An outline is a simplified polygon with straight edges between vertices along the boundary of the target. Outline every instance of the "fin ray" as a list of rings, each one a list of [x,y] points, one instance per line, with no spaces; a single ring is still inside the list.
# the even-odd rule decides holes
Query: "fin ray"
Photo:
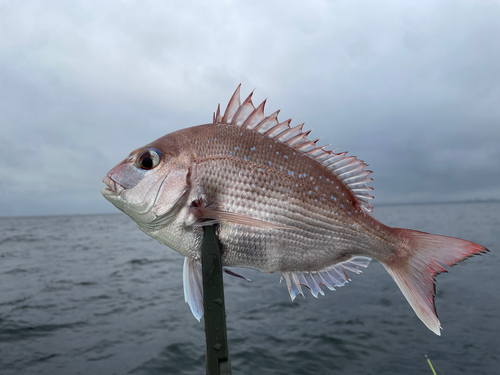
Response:
[[[185,301],[189,306],[195,318],[199,321],[204,314],[202,273],[201,264],[198,260],[185,256],[183,270],[183,285]]]
[[[195,226],[203,226],[210,225],[221,222],[230,222],[235,224],[267,229],[284,229],[287,227],[280,226],[261,220],[240,213],[236,213],[218,210],[213,208],[192,206],[191,209],[197,219],[192,225]]]
[[[341,287],[350,280],[343,270],[345,269],[358,274],[362,272],[359,268],[361,267],[366,268],[372,258],[361,256],[355,256],[345,261],[318,271],[288,271],[282,272],[282,278],[286,280],[287,286],[292,302],[299,293],[304,295],[300,286],[304,286],[308,288],[313,296],[317,298],[318,294],[325,295],[321,288],[322,284],[332,291],[337,287]]]
[[[347,152],[336,153],[324,149],[328,146],[317,147],[316,143],[319,139],[311,141],[307,137],[311,131],[302,131],[303,124],[290,128],[291,119],[280,123],[277,118],[279,110],[266,117],[264,111],[265,100],[255,109],[251,99],[254,91],[241,103],[240,98],[241,83],[235,91],[230,100],[221,119],[219,107],[214,115],[214,123],[232,124],[256,131],[291,147],[307,155],[329,169],[340,180],[349,188],[357,199],[357,203],[365,212],[370,212],[374,209],[368,201],[373,196],[355,191],[353,187],[357,189],[374,190],[366,184],[373,180],[367,176],[372,172],[364,169],[368,166],[363,161],[351,156],[345,156]]]
[[[421,321],[432,331],[437,335],[440,335],[441,324],[437,315],[434,301],[435,297],[435,276],[447,271],[441,264],[452,266],[474,255],[489,251],[482,246],[468,241],[450,237],[436,235],[405,229],[398,229],[402,237],[407,239],[406,253],[410,253],[405,259],[396,258],[386,262],[381,262],[398,286],[412,308]]]

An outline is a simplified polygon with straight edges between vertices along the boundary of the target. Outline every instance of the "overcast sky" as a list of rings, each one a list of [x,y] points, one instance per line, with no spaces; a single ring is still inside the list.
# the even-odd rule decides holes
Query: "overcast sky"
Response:
[[[312,135],[366,161],[373,171],[374,205],[397,202],[425,202],[499,198],[500,188],[500,1],[492,1],[268,1],[43,1],[0,1],[0,216],[104,213],[118,211],[99,194],[103,176],[134,149],[177,129],[209,122],[219,101],[224,108],[237,85],[242,82],[242,96],[255,89],[255,104],[268,97],[267,114],[281,108],[280,119],[294,118],[292,124],[305,122]]]

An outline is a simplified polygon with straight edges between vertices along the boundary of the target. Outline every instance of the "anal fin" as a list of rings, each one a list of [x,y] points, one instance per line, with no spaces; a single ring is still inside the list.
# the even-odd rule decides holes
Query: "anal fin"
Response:
[[[298,294],[302,294],[304,297],[301,286],[304,286],[308,288],[313,296],[317,298],[319,294],[324,295],[324,293],[321,289],[321,286],[324,285],[331,290],[335,290],[335,287],[339,287],[344,285],[350,280],[346,274],[345,269],[358,274],[362,272],[359,268],[362,267],[367,267],[371,259],[371,258],[360,256],[354,256],[348,260],[334,265],[318,271],[304,271],[282,272],[282,279],[286,280],[287,286],[292,302]]]

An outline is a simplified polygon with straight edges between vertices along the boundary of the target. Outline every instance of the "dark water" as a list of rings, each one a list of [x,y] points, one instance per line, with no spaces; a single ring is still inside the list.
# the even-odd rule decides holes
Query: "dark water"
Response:
[[[194,319],[183,299],[182,284],[182,256],[143,235],[125,215],[111,215],[10,218],[0,218],[0,374],[204,374],[204,327]],[[350,284],[315,300],[311,295],[291,303],[284,283],[279,285],[279,274],[266,275],[246,269],[241,272],[255,281],[250,283],[226,275],[226,300],[229,343],[234,374],[432,374],[423,354],[429,355],[438,374],[498,374],[500,361],[500,256],[500,203],[476,203],[472,204],[377,207],[375,216],[387,224],[465,238],[480,243],[492,251],[485,256],[473,258],[453,268],[450,273],[438,277],[437,309],[444,329],[441,337],[436,336],[419,321],[390,277],[376,260],[362,275],[353,275]]]

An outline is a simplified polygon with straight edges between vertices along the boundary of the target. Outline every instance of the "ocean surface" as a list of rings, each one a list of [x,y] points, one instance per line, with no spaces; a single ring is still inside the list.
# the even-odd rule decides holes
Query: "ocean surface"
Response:
[[[183,297],[182,280],[183,257],[140,232],[125,214],[108,215],[0,218],[0,374],[205,374],[204,325],[194,319]],[[278,273],[264,274],[250,270],[240,270],[251,282],[225,275],[225,287],[229,348],[234,374],[433,374],[424,355],[430,358],[437,374],[500,374],[500,203],[465,203],[459,204],[382,206],[375,208],[374,216],[386,224],[468,239],[486,246],[491,253],[469,259],[437,277],[437,309],[443,328],[442,336],[436,336],[419,321],[393,281],[376,260],[360,275],[353,274],[349,284],[317,299],[308,294],[292,303]]]

